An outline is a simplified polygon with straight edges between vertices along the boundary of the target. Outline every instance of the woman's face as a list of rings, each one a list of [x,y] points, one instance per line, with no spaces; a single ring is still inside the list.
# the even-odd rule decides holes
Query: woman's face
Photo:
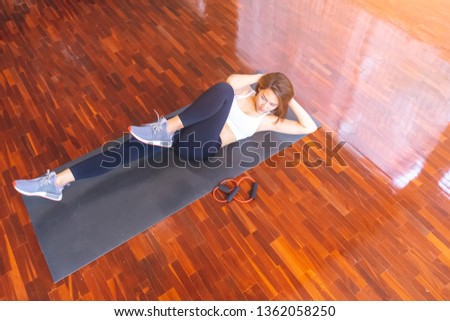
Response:
[[[270,112],[277,108],[279,103],[277,97],[274,93],[270,88],[265,88],[267,89],[262,89],[257,93],[255,101],[255,107],[258,113],[265,113]]]

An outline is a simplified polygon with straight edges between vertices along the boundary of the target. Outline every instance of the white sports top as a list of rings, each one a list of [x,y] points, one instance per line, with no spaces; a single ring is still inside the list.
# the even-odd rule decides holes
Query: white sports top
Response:
[[[226,122],[230,128],[237,140],[240,140],[251,136],[255,133],[263,118],[268,114],[268,112],[257,116],[250,116],[244,113],[240,108],[238,104],[238,99],[248,97],[257,93],[252,90],[248,94],[242,95],[235,95],[232,104],[229,115]]]

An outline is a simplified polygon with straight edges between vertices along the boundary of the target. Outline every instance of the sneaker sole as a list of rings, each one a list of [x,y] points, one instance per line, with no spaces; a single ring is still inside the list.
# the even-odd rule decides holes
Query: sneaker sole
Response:
[[[15,189],[15,190],[24,195],[29,196],[36,196],[44,198],[55,201],[61,201],[62,199],[62,195],[59,196],[59,198],[52,198],[46,195],[46,193],[42,192],[31,193],[18,189],[14,183],[13,185]]]
[[[141,142],[142,142],[146,144],[152,145],[169,148],[172,147],[172,142],[160,141],[150,141],[143,139],[140,137],[136,135],[132,132],[130,130],[130,134],[135,138]]]

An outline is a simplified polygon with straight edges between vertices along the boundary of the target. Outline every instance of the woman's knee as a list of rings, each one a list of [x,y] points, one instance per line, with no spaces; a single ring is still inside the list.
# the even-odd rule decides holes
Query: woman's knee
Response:
[[[234,96],[234,90],[232,86],[229,83],[225,82],[220,82],[216,84],[211,88],[218,92],[225,97],[229,98],[229,97],[233,98]]]

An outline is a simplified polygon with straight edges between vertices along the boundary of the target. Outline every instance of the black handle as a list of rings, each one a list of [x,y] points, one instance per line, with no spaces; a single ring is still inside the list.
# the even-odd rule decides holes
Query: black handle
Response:
[[[240,189],[239,186],[236,186],[231,193],[227,198],[227,202],[231,202],[236,195]]]

